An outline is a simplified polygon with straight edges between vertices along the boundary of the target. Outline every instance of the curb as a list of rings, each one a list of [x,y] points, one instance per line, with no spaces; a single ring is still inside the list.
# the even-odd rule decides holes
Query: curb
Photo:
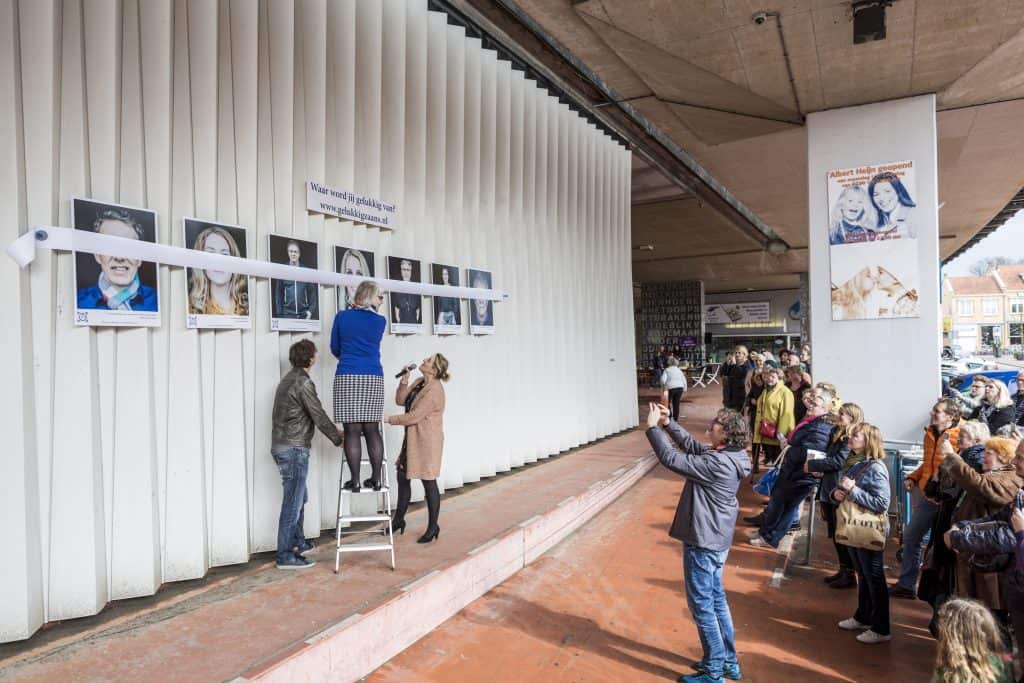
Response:
[[[552,508],[523,522],[493,539],[468,551],[460,558],[401,587],[362,613],[354,614],[285,650],[275,657],[233,679],[231,683],[310,681],[355,681],[367,675],[401,652],[468,605],[530,564],[610,504],[655,466],[657,459],[651,453],[614,472],[609,478],[596,483],[582,493],[562,500]]]

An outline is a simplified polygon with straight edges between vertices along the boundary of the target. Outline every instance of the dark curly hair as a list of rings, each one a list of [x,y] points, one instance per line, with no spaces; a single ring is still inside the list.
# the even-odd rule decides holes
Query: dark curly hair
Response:
[[[729,409],[722,409],[717,412],[716,419],[717,423],[722,427],[725,437],[723,442],[726,447],[730,449],[745,449],[750,439],[748,420],[737,411]]]

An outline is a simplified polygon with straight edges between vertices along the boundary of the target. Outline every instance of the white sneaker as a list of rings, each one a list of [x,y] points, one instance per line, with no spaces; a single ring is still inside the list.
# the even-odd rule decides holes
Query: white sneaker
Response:
[[[891,640],[891,635],[881,635],[871,630],[867,630],[856,637],[857,641],[867,644],[877,644]]]
[[[764,548],[770,548],[775,549],[759,535],[756,535],[749,538],[748,541],[749,544],[755,547]]]
[[[852,617],[838,622],[838,627],[844,630],[848,630],[852,631],[857,630],[867,630],[871,628],[868,624],[864,624]]]

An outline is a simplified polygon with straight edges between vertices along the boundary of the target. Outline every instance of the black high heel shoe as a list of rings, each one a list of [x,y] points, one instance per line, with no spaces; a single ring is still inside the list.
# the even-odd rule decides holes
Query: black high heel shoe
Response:
[[[375,491],[380,491],[382,488],[382,484],[380,481],[376,481],[372,478],[367,478],[363,483],[363,487],[371,488]]]
[[[353,479],[346,482],[343,486],[343,488],[354,493],[360,493],[360,485],[357,479]]]
[[[436,526],[432,529],[428,528],[424,535],[419,538],[417,542],[423,544],[429,543],[438,538],[440,529],[439,526]]]
[[[397,520],[393,519],[391,524],[393,533],[399,533],[404,535],[404,531],[406,527],[406,522],[403,517],[403,519]]]

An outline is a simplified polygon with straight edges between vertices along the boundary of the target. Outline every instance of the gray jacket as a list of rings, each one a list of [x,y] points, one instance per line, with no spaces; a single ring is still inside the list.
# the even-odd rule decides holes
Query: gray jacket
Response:
[[[315,428],[319,428],[321,432],[337,446],[341,446],[342,440],[336,427],[322,407],[315,386],[305,369],[294,368],[281,379],[276,389],[272,415],[272,445],[310,448]]]
[[[728,549],[732,542],[738,510],[737,492],[741,482],[751,471],[750,459],[745,449],[718,450],[697,441],[675,422],[671,422],[664,428],[649,428],[646,433],[654,451],[663,465],[686,478],[669,535],[691,546],[718,552]]]

